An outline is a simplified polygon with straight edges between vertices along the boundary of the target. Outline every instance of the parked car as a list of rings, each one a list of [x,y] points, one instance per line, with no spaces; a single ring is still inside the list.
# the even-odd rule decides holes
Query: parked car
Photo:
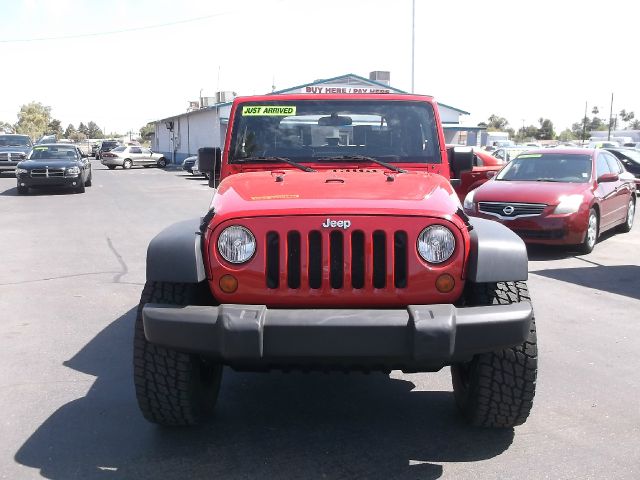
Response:
[[[537,147],[525,146],[513,146],[509,147],[500,147],[492,151],[491,154],[492,156],[501,160],[505,162],[505,163],[510,161],[514,158],[522,153],[529,151]]]
[[[640,149],[640,142],[627,142],[622,145],[622,146],[631,148]]]
[[[192,168],[192,174],[198,176],[202,175],[203,176],[207,179],[209,179],[211,173],[207,172],[201,172],[199,169],[199,163],[197,155],[194,164]]]
[[[531,151],[520,155],[503,168],[495,177],[467,195],[464,201],[464,211],[469,215],[495,220],[510,228],[528,243],[557,244],[577,244],[584,253],[592,252],[600,233],[615,227],[626,233],[632,229],[635,210],[635,182],[624,174],[624,168],[612,153],[601,149],[546,149]]]
[[[605,149],[617,157],[624,166],[627,172],[634,176],[637,192],[640,192],[640,151],[633,149],[626,148],[624,149]]]
[[[197,159],[197,155],[193,155],[195,156],[190,156],[185,159],[182,164],[182,168],[183,170],[193,174],[193,167]]]
[[[165,157],[161,154],[152,152],[150,149],[138,146],[119,146],[108,152],[101,153],[101,163],[112,170],[119,166],[125,169],[140,165],[145,167],[156,166],[160,168],[166,167],[167,161]]]
[[[103,153],[111,151],[112,149],[117,147],[120,146],[120,142],[116,140],[103,140],[97,152],[96,159],[101,159]]]
[[[97,160],[98,156],[98,152],[100,148],[100,144],[99,146],[97,143],[91,145],[91,151],[90,156],[92,156],[96,158]]]
[[[29,136],[16,134],[0,134],[0,175],[6,171],[14,172],[18,163],[26,158],[33,145]]]
[[[472,147],[453,145],[447,145],[447,148],[453,148],[456,150],[468,150],[470,147],[474,154],[473,161],[473,168],[469,171],[459,173],[460,182],[453,185],[454,189],[462,202],[468,192],[478,187],[494,175],[503,167],[506,162],[495,157],[487,151],[477,147]],[[457,172],[452,172],[453,178]]]
[[[87,186],[91,186],[92,178],[91,163],[77,146],[68,144],[42,144],[34,146],[26,160],[19,162],[16,168],[17,186],[18,195],[27,194],[30,188],[57,186],[69,187],[80,193],[84,193]]]

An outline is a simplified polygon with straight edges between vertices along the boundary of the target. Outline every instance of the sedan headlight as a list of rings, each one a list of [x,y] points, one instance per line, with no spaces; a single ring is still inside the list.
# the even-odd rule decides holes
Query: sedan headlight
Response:
[[[240,264],[249,260],[254,254],[256,250],[256,241],[254,235],[245,227],[234,225],[223,230],[218,238],[217,244],[220,255],[227,261],[234,264]]]
[[[447,228],[441,225],[433,225],[426,228],[419,234],[417,242],[417,249],[420,256],[426,261],[430,263],[440,263],[444,262],[450,258],[454,252],[456,243],[453,233]]]
[[[23,168],[16,168],[15,173],[19,175],[22,174],[27,174],[28,172],[28,170]]]
[[[78,166],[74,166],[66,169],[66,175],[69,176],[76,176],[80,174],[80,169]]]
[[[475,209],[474,200],[475,190],[471,190],[466,196],[463,203],[463,207],[466,211],[467,210],[473,211]]]
[[[556,207],[554,211],[555,214],[567,214],[574,213],[578,211],[584,199],[582,195],[577,194],[575,195],[563,195],[559,197],[559,203]]]

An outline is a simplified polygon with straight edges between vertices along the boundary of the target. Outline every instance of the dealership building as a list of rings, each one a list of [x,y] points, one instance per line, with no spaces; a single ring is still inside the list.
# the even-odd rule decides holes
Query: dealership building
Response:
[[[172,164],[178,164],[188,157],[196,154],[200,147],[223,147],[233,98],[235,94],[231,92],[218,92],[215,97],[205,97],[196,102],[190,102],[189,111],[153,122],[155,126],[154,137],[152,147],[155,152],[161,152]],[[276,94],[309,93],[315,94],[330,93],[409,93],[391,86],[389,72],[376,71],[370,73],[370,79],[353,74],[346,74],[341,76],[325,79],[272,92]],[[438,106],[445,133],[445,142],[469,145],[479,145],[481,127],[465,126],[461,123],[461,117],[470,113],[461,109],[438,102]]]

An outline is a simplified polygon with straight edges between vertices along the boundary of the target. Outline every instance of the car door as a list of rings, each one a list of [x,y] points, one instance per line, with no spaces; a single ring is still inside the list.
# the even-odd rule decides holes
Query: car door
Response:
[[[616,189],[618,182],[599,182],[598,180],[603,174],[613,173],[610,168],[605,152],[599,151],[596,158],[596,186],[594,194],[598,200],[600,207],[600,216],[599,229],[602,231],[608,228],[612,224],[618,220],[616,211],[617,193]]]
[[[156,163],[156,161],[153,154],[151,150],[146,148],[142,148],[142,154],[145,164],[152,165]]]
[[[612,173],[616,173],[619,177],[617,182],[615,182],[615,200],[614,204],[615,212],[615,217],[617,221],[622,221],[626,220],[629,200],[631,198],[632,192],[630,181],[623,175],[624,171],[620,163],[614,155],[609,152],[602,152],[606,156],[609,167]]]
[[[133,164],[136,165],[144,164],[145,162],[143,156],[142,151],[140,147],[130,147],[129,151],[130,155],[129,156],[132,160]]]

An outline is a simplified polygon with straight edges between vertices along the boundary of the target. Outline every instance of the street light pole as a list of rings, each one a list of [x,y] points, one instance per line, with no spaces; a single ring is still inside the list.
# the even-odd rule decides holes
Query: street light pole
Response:
[[[611,98],[610,113],[609,120],[608,135],[607,140],[610,140],[612,125],[612,118],[613,98],[614,94],[612,92]]]
[[[415,93],[414,89],[415,71],[415,0],[412,0],[412,47],[411,70],[411,94]]]

